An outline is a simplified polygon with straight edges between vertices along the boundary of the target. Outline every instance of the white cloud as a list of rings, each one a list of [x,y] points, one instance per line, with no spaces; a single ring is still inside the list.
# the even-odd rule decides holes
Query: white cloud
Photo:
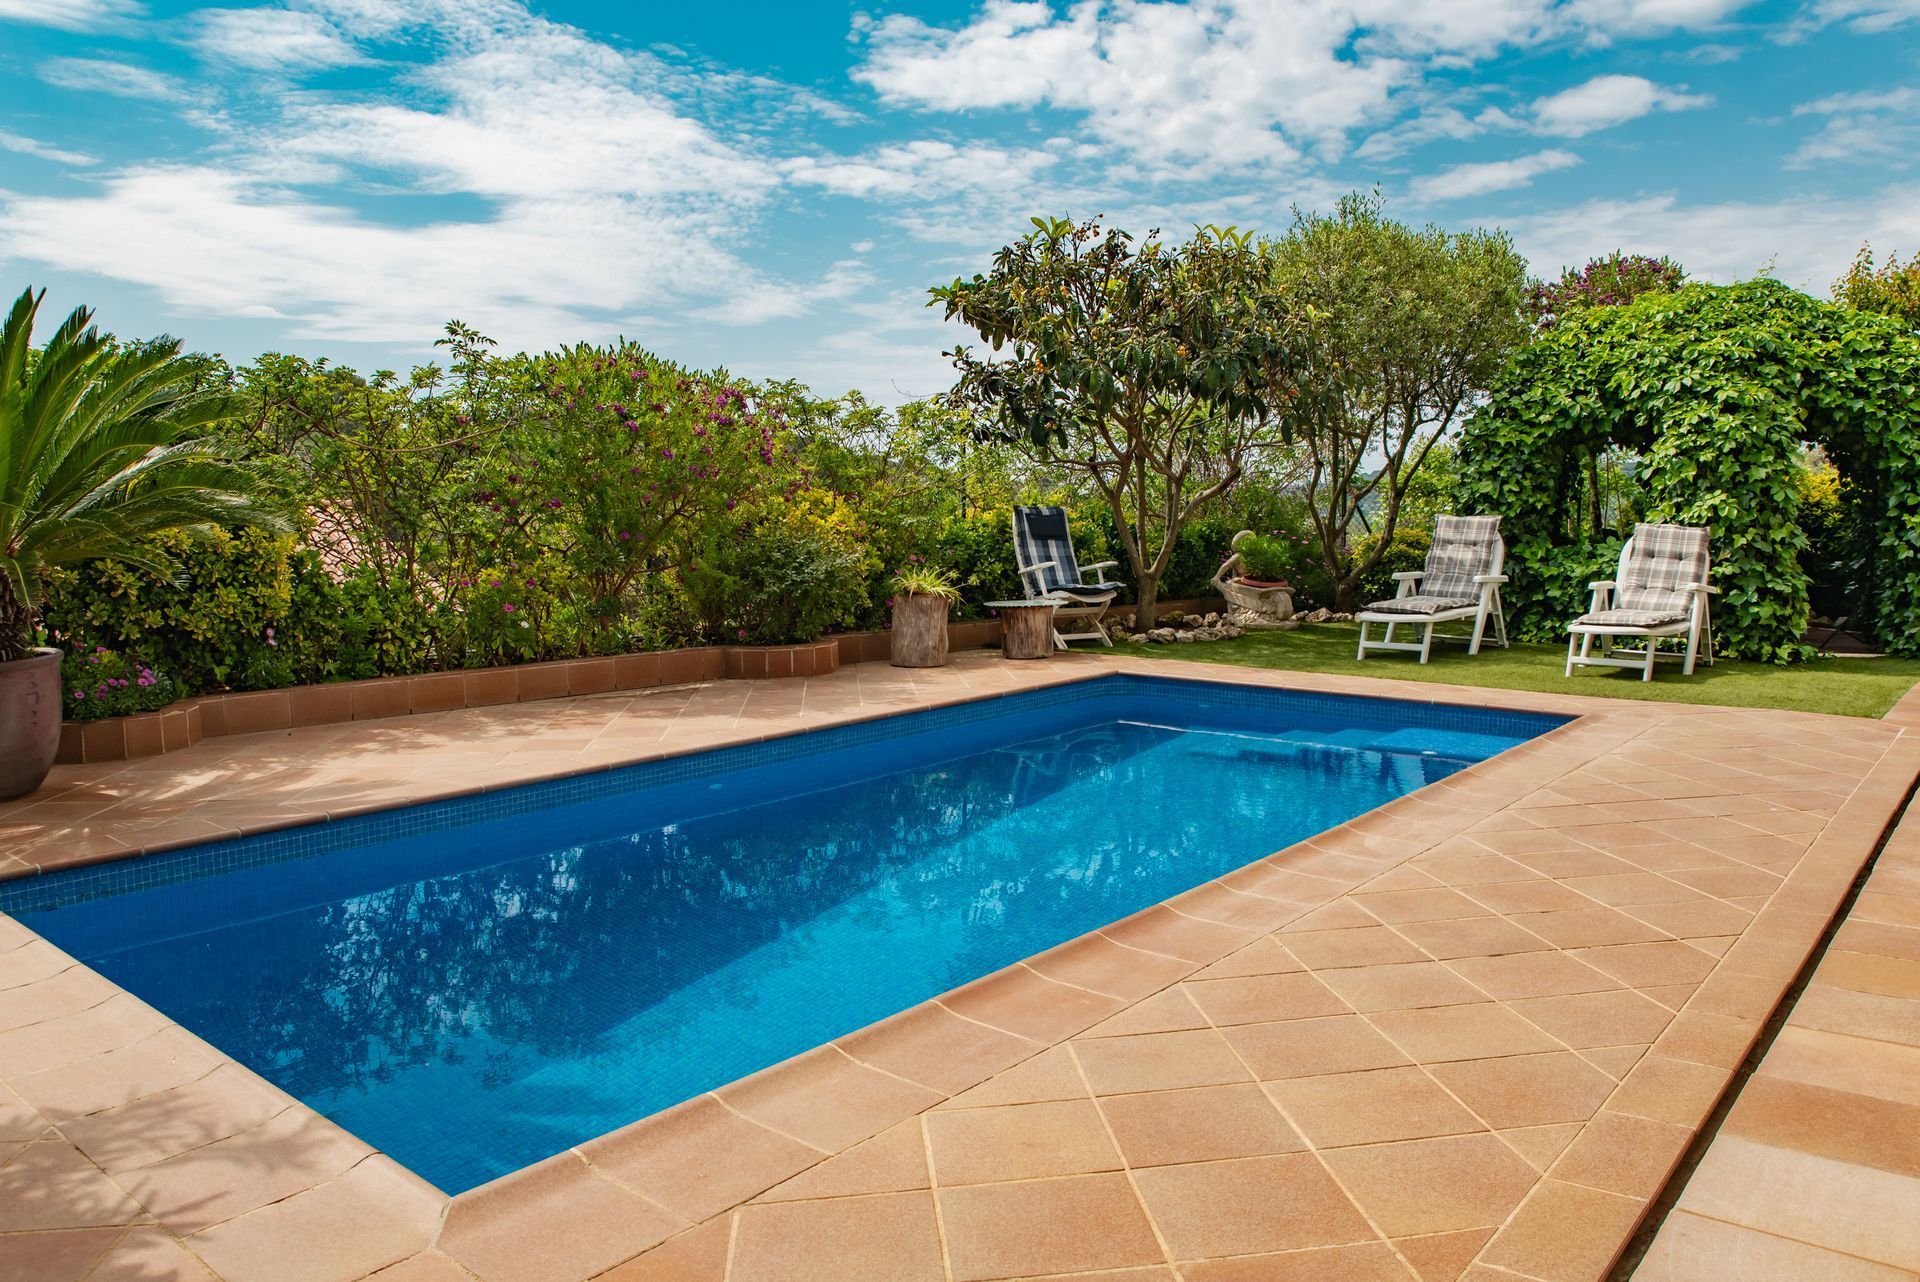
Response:
[[[138,6],[127,0],[0,0],[0,21],[13,21],[79,31],[94,30],[115,25],[140,11]]]
[[[1802,169],[1821,164],[1873,162],[1896,168],[1907,168],[1920,142],[1920,123],[1915,122],[1920,110],[1920,88],[1903,87],[1885,91],[1861,91],[1834,95],[1804,103],[1794,109],[1793,115],[1823,117],[1820,129],[1805,140],[1785,161],[1788,168]]]
[[[1616,74],[1599,76],[1555,94],[1535,100],[1532,110],[1537,132],[1555,136],[1578,137],[1659,111],[1674,111],[1705,107],[1712,102],[1711,96],[1687,94],[1683,90],[1664,87],[1642,77]]]
[[[1190,173],[1293,162],[1304,146],[1340,147],[1347,132],[1382,113],[1390,91],[1412,75],[1408,63],[1388,56],[1340,57],[1356,28],[1352,17],[1308,0],[1267,0],[1258,7],[1207,0],[1186,4],[1122,4],[1110,7],[1084,0],[1059,17],[1045,4],[990,0],[971,23],[957,29],[936,28],[909,16],[891,15],[865,30],[866,59],[854,74],[889,102],[947,111],[1000,107],[1051,107],[1085,113],[1090,131],[1101,141],[1163,170],[1178,166]]]
[[[735,247],[780,179],[771,164],[688,115],[674,96],[690,88],[653,56],[618,50],[509,4],[428,0],[398,33],[428,54],[388,90],[271,96],[285,114],[252,122],[196,163],[125,169],[85,195],[17,195],[0,199],[0,239],[13,259],[150,286],[177,312],[275,318],[294,336],[415,343],[451,314],[468,318],[507,342],[539,344],[596,333],[649,310],[729,314],[750,321],[786,288],[743,262]],[[50,80],[115,92],[179,96],[178,84],[134,68],[70,60],[48,65]],[[447,213],[424,225],[386,221],[378,205],[389,191],[449,197]],[[392,16],[363,5],[348,16],[358,31],[377,28]]]
[[[1570,0],[1562,12],[1568,25],[1583,28],[1603,39],[1612,35],[1709,28],[1723,23],[1738,11],[1751,5],[1754,0]]]
[[[1908,246],[1920,242],[1920,184],[1892,185],[1864,198],[1809,196],[1770,202],[1725,202],[1685,206],[1672,194],[1590,201],[1551,213],[1506,220],[1535,274],[1551,276],[1562,266],[1577,266],[1615,249],[1675,257],[1693,276],[1725,282],[1749,277],[1768,269],[1785,283],[1820,294],[1845,270],[1861,243]]]
[[[134,65],[110,60],[70,57],[49,59],[39,67],[40,78],[56,87],[123,97],[161,101],[184,101],[188,96],[184,83],[173,77]]]
[[[1369,136],[1354,152],[1354,159],[1377,161],[1390,160],[1434,141],[1461,141],[1477,137],[1490,131],[1513,131],[1525,127],[1500,107],[1487,107],[1471,117],[1453,106],[1438,106],[1422,112],[1391,128]]]
[[[203,55],[245,68],[308,70],[355,64],[365,60],[364,55],[342,36],[341,32],[319,15],[311,12],[271,8],[203,10],[196,15],[194,42]]]
[[[1525,156],[1501,161],[1460,164],[1413,180],[1409,189],[1415,199],[1423,201],[1447,201],[1525,187],[1538,175],[1580,164],[1580,157],[1566,150],[1552,149]]]
[[[0,150],[31,156],[64,165],[85,166],[95,163],[95,157],[85,153],[61,149],[41,142],[35,139],[0,129]]]
[[[1817,0],[1809,17],[1816,26],[1843,22],[1857,32],[1874,33],[1889,30],[1920,19],[1920,0]]]
[[[958,145],[939,140],[920,140],[878,147],[857,156],[797,156],[781,163],[781,170],[791,183],[819,187],[833,194],[858,198],[919,196],[929,198],[953,192],[1011,192],[1030,188],[1041,173],[1056,163],[1048,152],[1031,149],[1010,150],[987,144]]]

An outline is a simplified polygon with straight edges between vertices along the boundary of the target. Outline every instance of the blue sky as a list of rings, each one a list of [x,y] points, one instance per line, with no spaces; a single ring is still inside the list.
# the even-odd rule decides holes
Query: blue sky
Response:
[[[1035,213],[1103,214],[1136,231],[1213,222],[1282,231],[1294,206],[1326,208],[1344,190],[1378,186],[1401,219],[1507,227],[1540,273],[1616,248],[1675,255],[1696,275],[1725,280],[1765,270],[1821,294],[1863,241],[1908,255],[1920,243],[1920,0],[1160,0],[1154,3],[523,3],[519,0],[303,0],[232,9],[140,0],[0,0],[0,282],[47,285],[56,308],[87,301],[120,333],[179,333],[192,347],[243,360],[265,349],[327,355],[364,369],[429,360],[440,323],[457,316],[515,348],[626,334],[675,359],[897,401],[943,388],[951,333],[923,306],[927,286],[977,269]]]

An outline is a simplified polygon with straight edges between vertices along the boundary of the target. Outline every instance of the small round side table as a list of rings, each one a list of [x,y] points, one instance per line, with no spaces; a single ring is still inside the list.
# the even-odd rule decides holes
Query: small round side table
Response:
[[[997,611],[1001,623],[1003,656],[1010,660],[1031,660],[1048,658],[1054,648],[1053,612],[1063,603],[1058,597],[984,602],[986,607]]]

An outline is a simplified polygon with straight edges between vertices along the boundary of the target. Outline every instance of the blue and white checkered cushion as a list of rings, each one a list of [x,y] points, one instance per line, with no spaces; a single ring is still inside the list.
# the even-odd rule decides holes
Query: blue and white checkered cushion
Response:
[[[1021,575],[1029,596],[1065,596],[1083,600],[1110,597],[1124,586],[1116,582],[1084,584],[1073,547],[1066,512],[1058,506],[1021,506],[1014,509],[1014,530],[1018,565],[1040,567]]]
[[[1436,519],[1432,542],[1419,588],[1421,594],[1429,597],[1478,599],[1479,585],[1474,582],[1476,576],[1492,573],[1499,541],[1499,517],[1442,515]]]
[[[1419,615],[1424,615],[1478,604],[1480,589],[1475,576],[1493,573],[1500,542],[1499,517],[1442,515],[1436,519],[1432,542],[1418,588],[1418,594],[1370,603],[1367,611]]]
[[[1707,583],[1709,536],[1706,528],[1663,524],[1637,524],[1622,565],[1613,599],[1614,610],[1652,613],[1690,615],[1693,595],[1685,590],[1686,585]]]

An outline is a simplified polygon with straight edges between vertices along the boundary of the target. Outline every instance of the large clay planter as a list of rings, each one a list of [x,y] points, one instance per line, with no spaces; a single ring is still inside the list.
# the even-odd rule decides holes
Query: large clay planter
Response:
[[[38,788],[53,765],[59,744],[61,715],[60,651],[42,648],[26,658],[0,664],[0,800],[24,796]]]
[[[948,660],[949,640],[947,625],[949,602],[941,596],[902,593],[894,599],[891,635],[891,662],[893,666],[926,668],[944,666]]]

